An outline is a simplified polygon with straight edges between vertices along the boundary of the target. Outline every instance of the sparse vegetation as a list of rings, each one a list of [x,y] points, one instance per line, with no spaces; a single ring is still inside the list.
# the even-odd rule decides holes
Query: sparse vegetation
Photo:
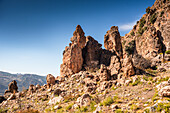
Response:
[[[100,105],[108,106],[112,104],[113,103],[113,99],[110,97],[109,97],[105,99]]]
[[[149,14],[150,12],[150,7],[146,8],[146,13]]]
[[[150,20],[151,23],[154,24],[157,18],[157,16],[155,12],[151,17]]]
[[[142,17],[142,19],[140,21],[139,27],[141,28],[145,25],[146,21],[144,17]]]
[[[169,50],[164,53],[166,54],[170,54],[170,50]]]
[[[133,54],[135,46],[135,41],[134,40],[130,42],[129,42],[127,46],[125,46],[125,50],[128,55]]]
[[[135,35],[134,31],[133,31],[130,33],[133,37]]]
[[[70,110],[72,108],[73,104],[72,102],[71,105],[70,103],[67,107],[66,105],[66,110]]]

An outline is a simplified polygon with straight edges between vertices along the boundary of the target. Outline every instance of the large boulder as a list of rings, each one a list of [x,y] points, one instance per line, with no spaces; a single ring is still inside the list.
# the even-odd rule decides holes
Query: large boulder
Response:
[[[15,93],[18,92],[18,88],[17,83],[14,79],[13,81],[9,83],[7,92]]]
[[[121,69],[121,64],[119,58],[115,55],[111,57],[110,65],[109,68],[111,72],[111,76],[112,75],[118,74],[120,69]]]
[[[73,38],[72,36],[71,41],[73,43],[68,44],[70,45],[66,47],[63,53],[63,64],[61,64],[60,69],[60,75],[63,76],[69,76],[80,71],[82,69],[83,61],[82,50],[85,46],[86,41],[86,37],[83,35],[85,34],[82,29],[80,25],[79,24],[76,28],[76,29],[73,34]]]
[[[123,59],[122,70],[124,72],[124,76],[128,77],[134,75],[135,74],[135,70],[133,65],[131,57],[126,57]]]
[[[118,30],[118,27],[116,26],[112,26],[109,31],[107,31],[106,35],[104,37],[104,46],[106,49],[107,50],[112,50],[110,51],[114,50],[116,52],[117,56],[120,56],[118,57],[122,58],[122,49],[121,38],[120,34]]]
[[[50,87],[51,85],[55,85],[55,77],[53,75],[49,74],[48,74],[46,78],[47,86]]]

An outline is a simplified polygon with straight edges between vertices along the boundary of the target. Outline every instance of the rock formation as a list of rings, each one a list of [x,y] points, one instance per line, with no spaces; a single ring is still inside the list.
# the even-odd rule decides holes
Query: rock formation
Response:
[[[107,30],[107,33],[104,37],[104,46],[106,49],[107,50],[112,50],[110,51],[114,50],[116,52],[117,56],[120,56],[118,57],[122,58],[122,47],[120,34],[118,30],[118,27],[116,26],[112,26],[108,32]]]
[[[83,61],[82,50],[85,46],[86,40],[86,36],[85,38],[84,33],[80,25],[79,24],[76,28],[76,29],[73,34],[73,38],[72,36],[71,41],[73,43],[68,44],[70,45],[66,47],[63,53],[63,64],[61,64],[60,69],[60,74],[63,76],[68,76],[78,72],[82,69]]]
[[[87,36],[86,39],[86,45],[84,49],[83,50],[84,65],[85,68],[97,68],[99,66],[100,62],[100,52],[102,49],[101,47],[102,45],[98,43],[95,39],[90,36]]]
[[[51,87],[50,86],[55,84],[55,77],[53,75],[49,74],[48,74],[46,78],[47,86],[47,87]]]
[[[104,37],[104,45],[105,49],[102,49],[100,44],[90,36],[85,37],[85,34],[79,24],[78,26],[77,26],[70,43],[65,49],[63,53],[63,62],[61,65],[61,76],[56,77],[56,81],[54,76],[50,74],[46,76],[47,84],[40,86],[30,85],[30,89],[15,93],[18,88],[15,80],[9,84],[9,89],[5,95],[0,97],[0,112],[34,112],[33,109],[43,112],[91,112],[95,113],[102,112],[110,113],[115,112],[126,112],[130,113],[143,112],[154,112],[169,113],[170,109],[170,64],[169,60],[170,55],[169,46],[169,20],[170,4],[169,0],[157,0],[153,6],[146,9],[146,14],[136,24],[130,32],[123,37],[121,37],[117,26],[112,26],[111,28]]]
[[[18,88],[17,83],[14,79],[13,81],[9,83],[8,88],[9,89],[5,91],[5,93],[9,92],[14,93],[18,92]]]

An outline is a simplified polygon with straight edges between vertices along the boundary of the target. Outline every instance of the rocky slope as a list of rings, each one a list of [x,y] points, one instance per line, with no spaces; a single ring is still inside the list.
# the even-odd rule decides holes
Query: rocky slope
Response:
[[[47,84],[42,86],[38,85],[30,85],[28,90],[18,92],[18,89],[16,81],[12,81],[9,85],[4,95],[0,97],[0,112],[16,112],[20,113],[31,112],[39,113],[48,112],[56,112],[60,113],[65,112],[91,112],[98,113],[103,112],[108,113],[112,112],[119,113],[137,113],[146,112],[144,113],[154,112],[169,113],[170,109],[170,44],[169,46],[170,38],[169,30],[170,12],[170,0],[156,0],[153,6],[146,9],[146,13],[136,24],[130,32],[123,37],[121,37],[117,26],[112,26],[106,33],[104,37],[104,45],[105,49],[101,48],[101,44],[91,36],[86,36],[80,25],[77,26],[69,45],[65,47],[63,54],[63,62],[60,69],[61,75],[55,78],[53,75],[49,74],[46,78]]]
[[[5,89],[9,88],[8,87],[8,85],[12,80],[16,80],[18,84],[19,90],[20,91],[22,91],[22,89],[28,89],[30,84],[35,84],[33,85],[39,84],[41,85],[46,84],[46,77],[33,74],[12,74],[5,72],[0,71],[0,95],[3,95],[5,91]]]

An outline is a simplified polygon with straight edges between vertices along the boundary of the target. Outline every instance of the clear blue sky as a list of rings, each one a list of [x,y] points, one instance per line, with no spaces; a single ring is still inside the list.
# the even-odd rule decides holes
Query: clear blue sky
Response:
[[[53,74],[54,76],[58,76],[60,72],[60,65],[62,62],[62,53],[64,49],[69,43],[76,26],[79,24],[81,25],[84,31],[86,36],[90,35],[100,42],[103,46],[104,36],[111,26],[119,26],[120,33],[123,37],[127,33],[128,33],[137,20],[139,20],[144,13],[146,8],[153,5],[154,0],[0,0],[0,71],[5,71],[15,73],[33,73],[42,75],[46,75],[49,73]]]

